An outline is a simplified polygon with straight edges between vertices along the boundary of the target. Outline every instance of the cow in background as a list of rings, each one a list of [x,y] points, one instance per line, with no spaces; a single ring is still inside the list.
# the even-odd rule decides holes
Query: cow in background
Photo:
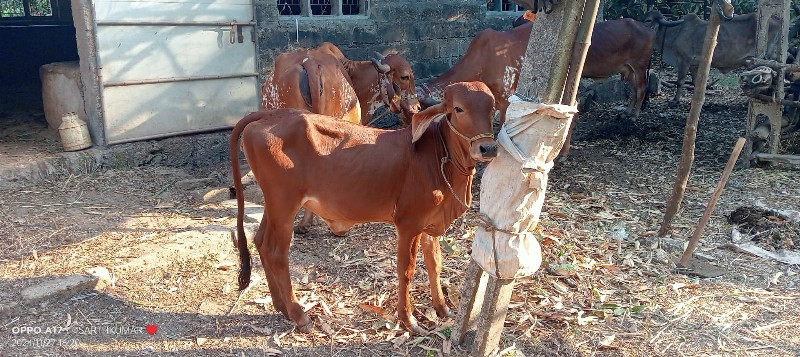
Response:
[[[674,21],[667,21],[659,11],[650,11],[645,15],[644,23],[656,31],[655,49],[662,54],[662,60],[677,70],[677,86],[673,102],[677,103],[683,94],[685,78],[689,72],[693,79],[697,78],[697,72],[708,22],[701,19],[694,14],[685,15],[682,19]],[[732,70],[746,66],[746,59],[756,56],[757,13],[734,16],[732,20],[721,22],[716,47],[712,58],[711,67],[717,69],[724,74]],[[772,17],[769,22],[767,55],[775,52],[781,20],[776,17]]]
[[[532,22],[526,22],[521,25],[505,32],[488,29],[481,32],[474,38],[461,60],[446,72],[417,90],[424,104],[430,98],[438,98],[441,88],[452,82],[477,80],[485,82],[495,97],[500,123],[505,121],[510,96],[516,91],[521,67],[521,62],[526,50],[532,27]],[[631,19],[622,19],[602,22],[595,25],[582,76],[586,78],[602,79],[618,74],[632,85],[633,92],[629,100],[626,115],[633,117],[638,117],[647,92],[648,69],[655,39],[655,32],[644,25]],[[571,133],[577,120],[575,116],[560,157],[568,156]]]
[[[504,122],[510,96],[515,92],[519,77],[522,58],[526,50],[533,23],[528,22],[505,32],[488,29],[481,32],[474,38],[461,60],[446,72],[418,89],[419,96],[425,100],[430,97],[435,99],[443,86],[457,81],[480,80],[487,84],[496,98],[497,108],[500,112],[500,122]],[[630,83],[634,91],[628,104],[627,115],[637,118],[645,97],[647,86],[647,72],[655,38],[655,33],[642,24],[630,19],[622,19],[596,23],[583,71],[583,77],[599,79],[621,74],[623,79]]]
[[[314,113],[341,118],[354,123],[368,124],[376,110],[385,105],[393,112],[402,114],[406,123],[420,108],[415,93],[414,75],[407,60],[400,55],[392,54],[385,56],[376,53],[376,57],[366,61],[355,61],[347,59],[338,47],[330,43],[326,42],[316,48],[283,53],[276,57],[272,74],[262,87],[262,109],[289,108],[306,109]]]

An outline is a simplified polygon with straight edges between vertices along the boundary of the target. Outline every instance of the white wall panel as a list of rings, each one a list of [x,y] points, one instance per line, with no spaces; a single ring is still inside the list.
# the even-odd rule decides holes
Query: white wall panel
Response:
[[[242,27],[243,43],[230,43],[232,26],[208,23],[253,22],[252,0],[157,0],[139,1],[95,0],[97,58],[100,69],[105,132],[109,144],[227,128],[233,125],[246,114],[258,109],[258,91],[256,53],[250,26]]]
[[[258,103],[255,93],[257,77],[243,78],[151,84],[133,86],[109,87],[104,89],[104,105],[106,109],[106,135],[109,143],[116,143],[156,137],[175,135],[183,133],[219,129],[232,126],[245,115],[257,109]]]
[[[234,20],[241,21],[248,21],[253,18],[250,0],[222,0],[214,1],[170,0],[130,1],[108,0],[95,0],[95,14],[97,22],[120,21],[135,21],[139,22],[150,21],[215,21],[226,22]]]
[[[99,60],[102,64],[102,78],[104,82],[161,78],[216,75],[220,74],[249,73],[255,72],[255,48],[251,40],[250,26],[243,28],[244,43],[230,44],[230,27],[198,26],[100,26],[97,31]]]

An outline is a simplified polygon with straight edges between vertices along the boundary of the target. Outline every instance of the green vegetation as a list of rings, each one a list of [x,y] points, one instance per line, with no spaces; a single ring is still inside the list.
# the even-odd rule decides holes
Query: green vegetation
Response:
[[[710,11],[710,1],[696,0],[685,1],[665,0],[658,1],[648,0],[606,0],[604,4],[604,13],[605,19],[628,18],[632,18],[638,20],[642,20],[645,14],[651,9],[655,9],[673,18],[682,16],[690,13],[694,13],[701,17],[705,18]],[[756,11],[758,4],[758,0],[732,0],[736,14],[744,14]],[[800,0],[792,0],[793,8],[800,4]],[[793,19],[797,14],[792,14]]]

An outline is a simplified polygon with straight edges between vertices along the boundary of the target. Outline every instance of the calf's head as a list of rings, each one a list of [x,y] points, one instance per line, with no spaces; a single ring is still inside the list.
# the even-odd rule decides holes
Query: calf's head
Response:
[[[490,161],[497,156],[497,143],[494,138],[492,127],[492,122],[494,110],[494,98],[488,87],[483,82],[460,82],[447,86],[444,91],[444,100],[414,115],[412,122],[412,142],[418,141],[432,121],[441,116],[445,116],[443,125],[449,126],[450,132],[446,140],[453,140],[464,146],[473,160],[478,161]]]
[[[389,84],[386,89],[388,103],[391,111],[397,113],[403,113],[405,125],[408,125],[410,120],[414,114],[420,111],[420,104],[417,98],[413,72],[409,63],[403,56],[396,54],[390,54],[386,56],[376,53],[377,57],[372,60],[379,72],[386,74],[389,80]]]

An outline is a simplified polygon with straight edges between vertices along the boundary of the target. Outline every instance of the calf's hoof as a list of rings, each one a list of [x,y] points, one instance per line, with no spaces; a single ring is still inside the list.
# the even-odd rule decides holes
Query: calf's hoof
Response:
[[[441,318],[450,318],[455,317],[456,314],[446,305],[442,308],[435,308],[438,317]]]
[[[295,329],[300,332],[305,333],[309,333],[313,330],[314,324],[313,322],[307,315],[303,317],[299,323],[296,323],[296,325]]]
[[[428,331],[424,329],[419,326],[415,317],[410,315],[406,322],[405,319],[401,318],[401,323],[404,328],[413,334],[420,335],[427,335]]]
[[[425,336],[423,335],[428,335],[429,332],[418,325],[417,323],[407,324],[403,323],[404,327],[410,332],[415,335],[420,335]]]
[[[298,225],[294,227],[293,232],[296,234],[304,234],[308,233],[309,229],[309,227],[305,225]]]
[[[338,231],[332,230],[330,231],[334,236],[341,237],[345,237],[349,231],[350,230]]]

